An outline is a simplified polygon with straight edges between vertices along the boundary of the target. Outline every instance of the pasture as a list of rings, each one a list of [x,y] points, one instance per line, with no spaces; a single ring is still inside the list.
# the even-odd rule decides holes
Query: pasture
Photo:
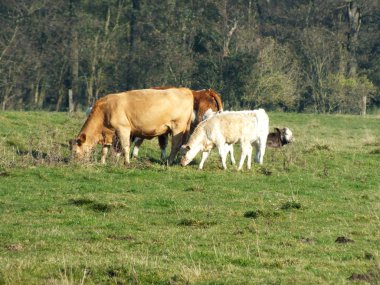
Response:
[[[222,171],[216,149],[211,155],[202,171],[197,170],[200,155],[187,168],[176,165],[169,167],[161,163],[157,138],[143,143],[139,158],[126,167],[109,156],[107,166],[100,165],[99,148],[91,163],[82,164],[70,162],[67,141],[77,135],[86,115],[42,112],[1,112],[0,118],[0,284],[380,284],[380,117],[366,117],[276,113],[269,113],[271,130],[277,126],[287,126],[293,130],[296,142],[280,150],[267,149],[263,166],[253,165],[252,171],[238,171],[230,165],[227,171]],[[235,145],[235,159],[240,159],[239,147]]]

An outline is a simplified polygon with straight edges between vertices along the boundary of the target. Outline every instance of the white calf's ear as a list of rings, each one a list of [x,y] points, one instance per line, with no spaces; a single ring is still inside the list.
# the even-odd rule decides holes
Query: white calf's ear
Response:
[[[181,148],[182,150],[186,150],[186,151],[190,150],[190,147],[187,145],[182,145]]]

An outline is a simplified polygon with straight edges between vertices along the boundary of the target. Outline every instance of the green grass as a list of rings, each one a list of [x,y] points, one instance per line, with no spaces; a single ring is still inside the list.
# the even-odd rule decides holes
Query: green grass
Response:
[[[68,161],[67,141],[77,134],[84,120],[84,114],[69,115],[61,113],[29,112],[2,112],[0,119],[0,284],[380,284],[380,278],[380,153],[380,118],[368,117],[270,113],[271,127],[289,126],[294,132],[297,142],[280,150],[268,149],[262,166],[254,165],[252,170],[239,172],[232,166],[226,171],[221,170],[217,152],[213,151],[202,172],[197,169],[200,158],[185,168],[178,166],[167,167],[158,162],[160,154],[156,139],[144,142],[139,159],[126,168],[111,157],[105,166],[99,164],[99,148],[94,155],[93,162],[86,164],[76,164]],[[234,157],[239,158],[238,146]]]

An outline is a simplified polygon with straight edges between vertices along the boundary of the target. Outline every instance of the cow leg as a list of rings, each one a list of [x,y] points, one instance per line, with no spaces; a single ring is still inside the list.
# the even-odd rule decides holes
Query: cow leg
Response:
[[[261,139],[255,144],[256,148],[256,152],[255,161],[260,164],[263,164],[263,159],[265,154],[266,146],[266,137],[262,139]]]
[[[218,148],[219,154],[221,158],[223,169],[227,169],[226,161],[227,159],[227,152],[228,152],[225,147],[225,144],[221,145],[219,145]]]
[[[126,127],[124,127],[118,129],[118,134],[123,152],[125,159],[125,163],[126,165],[130,163],[129,155],[130,145],[130,129]]]
[[[168,135],[166,134],[164,135],[162,135],[158,137],[159,144],[161,151],[161,160],[165,161],[167,159],[166,154],[166,148],[168,144]]]
[[[250,147],[249,143],[245,143],[241,142],[241,158],[239,163],[238,170],[241,170],[243,166],[245,159],[249,152],[249,145]]]
[[[199,165],[199,169],[203,169],[203,166],[209,155],[211,151],[211,150],[203,152],[202,153],[202,157],[201,161]]]
[[[234,156],[234,148],[232,144],[227,146],[229,147],[228,148],[230,155],[231,164],[235,165],[236,163]]]
[[[248,152],[247,157],[248,155],[247,160],[247,169],[249,169],[250,171],[251,167],[252,151],[253,149],[251,145],[249,145],[249,148],[247,145],[247,150]]]
[[[139,149],[142,144],[144,140],[143,138],[136,137],[133,142],[134,144],[132,152],[132,157],[136,158],[138,157]]]
[[[110,146],[111,145],[103,145],[102,148],[102,150],[101,163],[104,164],[106,163],[106,159]]]
[[[168,160],[168,164],[171,165],[173,162],[181,146],[183,137],[183,133],[182,132],[178,133],[174,133],[173,131],[172,142],[172,146],[170,155]]]

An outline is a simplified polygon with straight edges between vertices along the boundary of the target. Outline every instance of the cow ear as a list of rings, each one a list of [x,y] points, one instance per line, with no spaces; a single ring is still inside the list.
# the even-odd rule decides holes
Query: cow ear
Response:
[[[76,144],[80,147],[86,140],[86,135],[83,133],[82,132],[76,140]]]
[[[274,128],[275,131],[279,133],[281,133],[280,129],[278,128]]]
[[[86,140],[86,134],[82,133],[81,133],[78,140],[81,142],[82,145]]]

